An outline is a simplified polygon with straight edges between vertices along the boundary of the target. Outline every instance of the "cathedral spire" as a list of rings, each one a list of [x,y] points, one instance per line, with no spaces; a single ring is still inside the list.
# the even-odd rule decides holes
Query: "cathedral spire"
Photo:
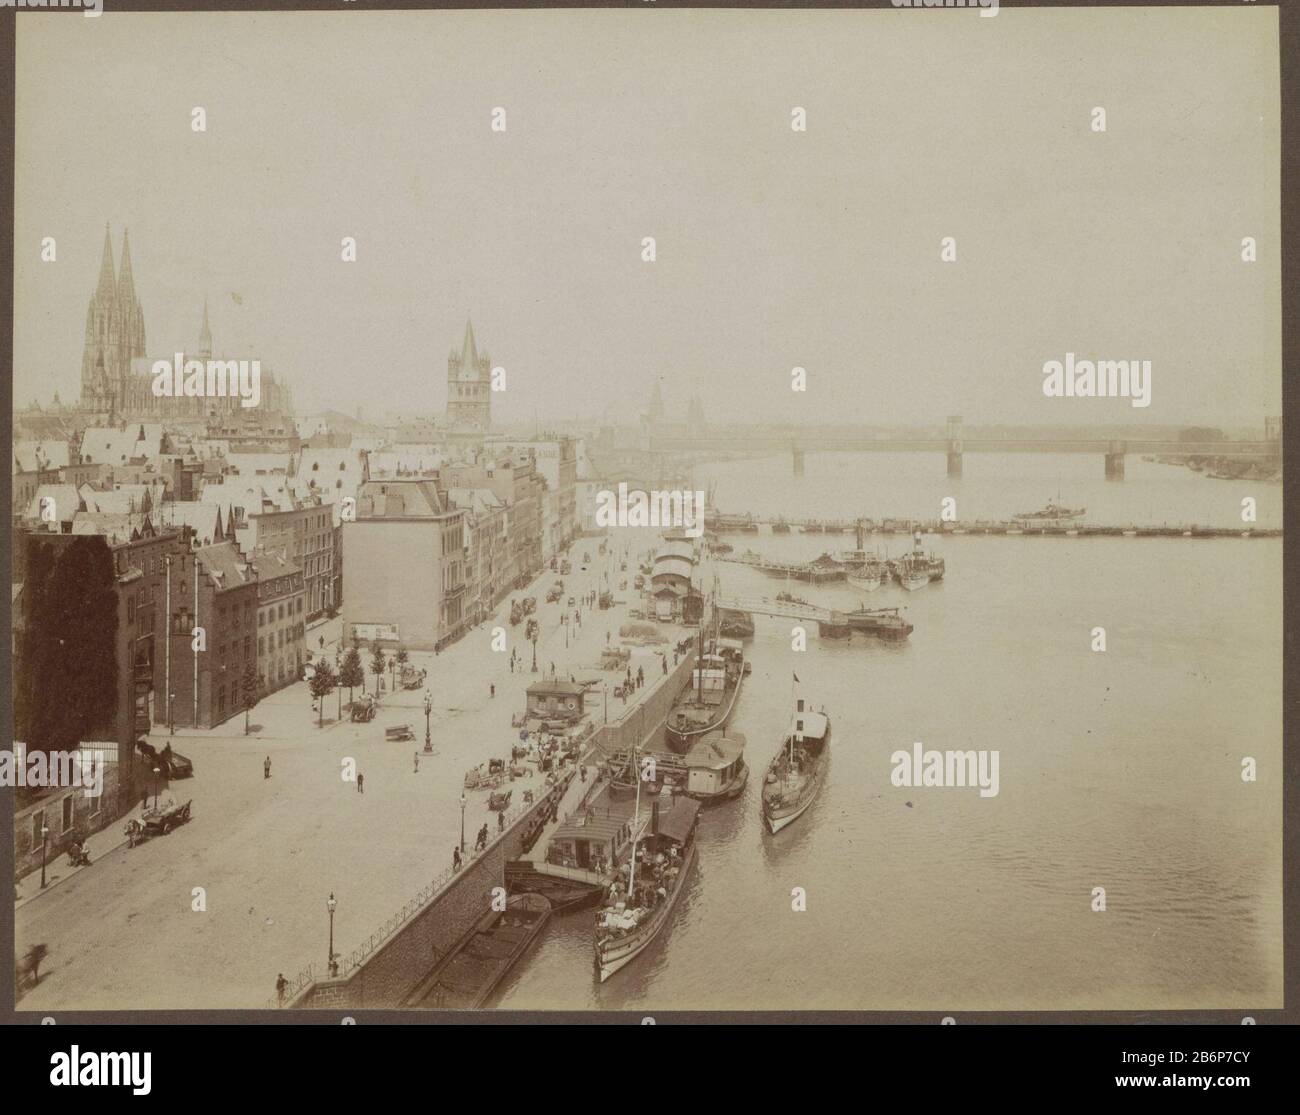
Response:
[[[111,242],[109,227],[106,223],[99,279],[95,297],[105,300],[110,301],[114,298],[116,286],[114,260]]]
[[[128,311],[134,308],[136,299],[134,290],[129,241],[129,230],[124,229],[121,267],[118,275],[117,286],[118,297]]]

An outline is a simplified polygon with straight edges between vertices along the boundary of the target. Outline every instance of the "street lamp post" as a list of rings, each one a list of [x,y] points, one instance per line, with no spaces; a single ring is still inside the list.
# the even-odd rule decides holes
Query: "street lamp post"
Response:
[[[334,915],[337,904],[335,897],[331,891],[327,901],[327,907],[329,915],[329,942],[328,961],[327,968],[332,976],[335,971],[335,965],[333,944],[334,926]]]
[[[432,704],[431,699],[431,695],[426,691],[424,702],[424,709],[426,717],[426,737],[424,747],[424,753],[432,753],[430,721]]]
[[[463,790],[460,798],[461,816],[460,852],[465,853],[465,811],[467,803],[467,798]]]
[[[47,838],[49,830],[47,825],[42,824],[41,834],[42,838],[42,858],[41,881],[40,885],[43,890],[46,886],[46,858]]]
[[[168,699],[168,710],[169,734],[174,736],[174,713],[173,709],[175,697],[175,693],[170,693]]]

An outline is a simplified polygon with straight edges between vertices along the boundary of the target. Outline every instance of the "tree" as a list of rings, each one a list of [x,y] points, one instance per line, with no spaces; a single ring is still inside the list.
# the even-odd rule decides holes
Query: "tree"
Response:
[[[28,540],[24,577],[24,624],[15,694],[17,723],[30,751],[58,752],[75,750],[83,740],[98,738],[96,732],[113,731],[120,701],[128,699],[119,692],[116,647],[118,620],[118,599],[112,552],[103,536],[79,536],[55,545],[31,535]]]
[[[409,655],[405,648],[399,645],[396,651],[395,658],[396,665],[399,669],[409,661]]]
[[[373,649],[371,658],[370,671],[376,678],[376,689],[375,694],[377,699],[379,693],[382,674],[386,667],[386,659],[381,646],[376,644]]]
[[[355,645],[347,651],[342,662],[338,678],[339,685],[349,688],[349,705],[353,700],[353,692],[356,687],[362,687],[364,693],[365,674],[359,651]]]
[[[319,701],[319,717],[318,726],[323,726],[323,712],[324,698],[336,688],[336,680],[332,667],[327,660],[322,658],[315,663],[313,676],[310,683],[310,690],[314,698]]]
[[[251,710],[258,702],[259,679],[254,661],[250,661],[246,664],[241,681],[243,704],[245,715],[245,735],[249,734],[249,714]]]

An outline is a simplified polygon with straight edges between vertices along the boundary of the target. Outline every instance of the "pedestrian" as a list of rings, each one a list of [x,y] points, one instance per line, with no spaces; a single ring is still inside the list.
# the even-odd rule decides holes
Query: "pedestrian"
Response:
[[[606,640],[607,645],[609,644],[610,640],[610,633],[607,629]]]
[[[637,674],[638,688],[644,685],[644,670],[642,666],[639,666]]]
[[[490,695],[493,699],[495,696],[495,687],[494,683],[490,683]]]
[[[504,810],[498,813],[498,828],[499,832],[503,831],[505,826],[504,817]]]
[[[452,861],[454,870],[459,870],[461,866],[462,862],[459,846],[454,846]]]
[[[277,1003],[283,1004],[287,988],[287,981],[283,973],[279,973],[276,982]]]
[[[325,642],[323,635],[319,639],[319,648],[323,649]]]
[[[364,775],[358,772],[357,777],[357,788],[359,793],[364,793]]]
[[[662,660],[663,670],[663,674],[667,675],[668,671],[666,655]]]
[[[419,753],[415,752],[413,755],[414,763],[414,767],[413,772],[418,774],[419,757]]]
[[[269,756],[267,756],[264,761],[264,780],[269,779],[271,774],[271,760]]]

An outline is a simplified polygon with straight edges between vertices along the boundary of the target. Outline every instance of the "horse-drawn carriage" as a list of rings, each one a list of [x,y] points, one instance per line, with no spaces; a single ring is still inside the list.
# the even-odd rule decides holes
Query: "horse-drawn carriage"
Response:
[[[179,806],[171,800],[144,810],[139,820],[132,819],[125,827],[124,832],[128,840],[128,847],[132,848],[136,843],[153,836],[166,834],[179,825],[189,821],[191,814],[192,799]]]
[[[136,748],[143,754],[149,766],[157,769],[169,780],[193,776],[193,764],[188,758],[173,750],[169,741],[161,750],[155,749],[145,738],[136,741]]]
[[[351,707],[351,721],[356,722],[367,722],[374,719],[376,707],[373,697],[369,695],[365,695],[353,701]]]
[[[424,668],[418,669],[405,662],[401,667],[400,682],[404,689],[410,690],[422,688],[428,673]]]
[[[503,812],[508,808],[513,791],[507,790],[505,791],[494,791],[489,794],[488,807],[491,811]]]
[[[505,759],[493,759],[466,772],[464,783],[465,789],[497,789],[506,781],[507,773]]]

